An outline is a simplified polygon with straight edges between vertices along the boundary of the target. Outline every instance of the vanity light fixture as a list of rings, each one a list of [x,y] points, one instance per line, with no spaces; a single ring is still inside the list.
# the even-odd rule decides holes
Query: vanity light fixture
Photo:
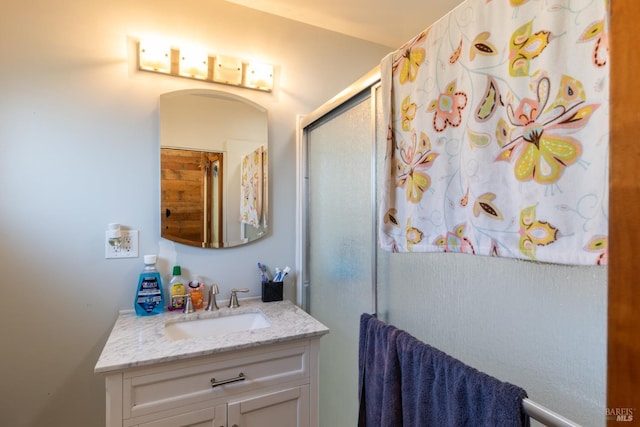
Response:
[[[143,40],[139,42],[138,55],[139,53],[139,69],[167,74],[171,74],[171,50],[170,46],[157,41]]]
[[[190,78],[213,83],[218,83],[236,86],[268,92],[273,91],[274,79],[274,66],[253,61],[249,62],[235,57],[217,54],[208,54],[202,50],[198,51],[187,47],[179,48],[151,40],[139,40],[138,45],[138,68],[142,70],[182,77]]]
[[[215,65],[213,79],[215,82],[234,85],[241,85],[243,77],[243,65],[241,59],[223,55],[217,55]]]
[[[189,50],[184,49],[180,51],[179,72],[180,76],[203,80],[206,80],[208,76],[208,67],[209,59],[207,54],[203,51],[193,49]]]
[[[247,68],[246,83],[247,87],[258,89],[269,88],[273,88],[273,67],[269,65],[253,62],[249,63]]]

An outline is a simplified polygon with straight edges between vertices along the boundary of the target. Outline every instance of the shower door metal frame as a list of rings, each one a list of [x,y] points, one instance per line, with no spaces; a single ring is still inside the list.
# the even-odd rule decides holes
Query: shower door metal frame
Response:
[[[370,98],[371,118],[371,126],[370,131],[372,147],[371,160],[371,205],[373,246],[372,250],[371,293],[372,297],[371,306],[371,314],[377,313],[377,225],[376,162],[376,90],[380,84],[380,68],[377,66],[336,96],[311,113],[305,116],[299,116],[297,122],[297,157],[296,252],[296,264],[301,267],[301,272],[296,278],[296,303],[306,311],[310,311],[310,301],[309,294],[312,284],[309,276],[310,254],[309,229],[309,174],[308,155],[309,131],[323,124],[367,98]]]

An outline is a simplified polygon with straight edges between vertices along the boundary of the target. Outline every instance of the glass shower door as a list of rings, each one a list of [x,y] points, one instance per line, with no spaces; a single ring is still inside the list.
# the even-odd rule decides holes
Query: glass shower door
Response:
[[[307,161],[307,237],[306,299],[310,314],[329,327],[331,332],[320,341],[320,426],[328,427],[357,425],[358,411],[358,343],[360,314],[374,311],[374,296],[372,290],[374,279],[375,234],[374,229],[372,184],[373,154],[371,96],[365,93],[305,128]]]

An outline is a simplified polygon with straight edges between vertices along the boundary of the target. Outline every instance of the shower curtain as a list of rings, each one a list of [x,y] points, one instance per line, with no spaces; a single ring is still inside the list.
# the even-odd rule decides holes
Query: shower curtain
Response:
[[[607,264],[608,206],[608,32],[605,0],[574,2],[563,8],[561,2],[468,0],[386,58],[381,65],[384,117],[388,129],[386,179],[381,201],[380,240],[385,249],[400,252],[453,252],[580,265]]]

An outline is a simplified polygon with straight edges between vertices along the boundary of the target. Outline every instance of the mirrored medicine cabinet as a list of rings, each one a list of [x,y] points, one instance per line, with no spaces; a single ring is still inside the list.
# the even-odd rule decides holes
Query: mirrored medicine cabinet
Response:
[[[160,96],[160,196],[161,236],[169,240],[188,245],[206,248],[222,248],[238,246],[254,241],[266,235],[268,214],[268,122],[266,109],[251,101],[236,95],[220,91],[201,89],[192,89],[167,93]]]

